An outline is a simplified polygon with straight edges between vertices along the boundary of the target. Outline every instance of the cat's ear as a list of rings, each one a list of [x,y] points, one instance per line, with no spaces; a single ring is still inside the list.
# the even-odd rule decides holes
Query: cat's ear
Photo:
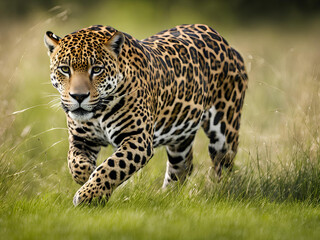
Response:
[[[48,55],[50,56],[51,54],[54,50],[59,44],[59,42],[61,38],[52,33],[53,32],[47,31],[44,36],[44,42],[46,46],[48,49]]]
[[[122,49],[122,48],[124,41],[125,38],[123,33],[118,31],[116,32],[115,32],[111,38],[106,41],[105,45],[106,47],[111,53],[114,57],[118,58],[119,55]]]

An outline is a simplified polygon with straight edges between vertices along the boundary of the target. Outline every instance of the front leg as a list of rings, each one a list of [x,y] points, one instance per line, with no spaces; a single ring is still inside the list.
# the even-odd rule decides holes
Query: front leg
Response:
[[[152,138],[147,136],[147,134],[143,133],[142,134],[131,136],[124,139],[117,150],[107,159],[91,174],[90,178],[77,192],[74,197],[73,202],[75,206],[85,202],[90,203],[93,198],[101,198],[105,197],[108,199],[114,189],[126,180],[147,163],[153,154]]]
[[[79,184],[84,184],[89,178],[92,173],[96,167],[96,160],[101,147],[93,143],[71,133],[69,133],[69,141],[68,162],[68,166],[74,180]]]

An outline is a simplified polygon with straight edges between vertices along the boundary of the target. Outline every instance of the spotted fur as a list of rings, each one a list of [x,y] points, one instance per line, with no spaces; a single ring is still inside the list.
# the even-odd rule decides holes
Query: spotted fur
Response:
[[[66,111],[69,133],[68,165],[74,181],[82,185],[74,197],[74,205],[90,201],[94,198],[110,197],[113,190],[145,165],[153,155],[153,149],[162,145],[166,146],[168,161],[163,187],[174,181],[184,181],[192,169],[193,142],[197,130],[202,126],[209,139],[209,153],[218,177],[223,167],[231,169],[238,145],[241,111],[247,86],[247,76],[242,58],[238,52],[228,45],[225,39],[207,25],[181,25],[162,32],[140,41],[125,33],[120,32],[112,28],[98,25],[83,29],[60,38],[48,31],[45,36],[45,43],[48,47],[51,64],[51,82],[61,95],[62,108]],[[96,160],[101,147],[110,144],[116,148],[115,152],[96,168]]]

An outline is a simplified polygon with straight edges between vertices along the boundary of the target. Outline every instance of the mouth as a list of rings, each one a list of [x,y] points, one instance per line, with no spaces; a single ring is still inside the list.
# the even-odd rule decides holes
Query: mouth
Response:
[[[80,121],[86,121],[92,118],[94,114],[93,113],[93,112],[85,110],[82,108],[78,108],[78,109],[71,111],[68,112],[68,114],[73,120]]]

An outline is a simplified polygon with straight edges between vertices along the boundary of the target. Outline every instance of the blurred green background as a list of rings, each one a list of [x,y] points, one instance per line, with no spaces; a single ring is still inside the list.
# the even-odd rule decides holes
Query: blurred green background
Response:
[[[320,111],[320,2],[315,0],[299,1],[254,1],[250,0],[210,1],[206,0],[150,1],[145,0],[131,1],[80,1],[2,0],[0,6],[0,203],[0,235],[7,239],[52,239],[56,237],[66,239],[105,239],[105,235],[112,239],[207,239],[317,239],[320,233],[320,142],[319,133]],[[62,37],[71,32],[95,24],[110,25],[137,38],[142,39],[165,29],[184,23],[203,23],[209,25],[226,38],[230,45],[236,48],[244,57],[249,77],[249,88],[247,92],[242,117],[239,148],[234,171],[219,183],[207,176],[211,165],[207,151],[207,140],[201,130],[197,136],[194,153],[195,171],[185,185],[168,192],[159,192],[165,171],[166,154],[163,148],[159,148],[148,165],[114,193],[106,207],[73,209],[72,198],[79,186],[73,182],[67,168],[66,158],[68,146],[65,116],[60,106],[58,93],[51,85],[49,77],[49,61],[43,41],[44,33],[49,30]],[[108,157],[114,149],[108,147],[100,154],[99,163]]]
[[[66,1],[58,0],[32,0],[28,1],[16,0],[10,1],[2,1],[0,7],[1,18],[20,19],[24,19],[39,11],[46,11],[58,5],[70,8],[72,8],[74,13],[79,14],[84,14],[89,11],[96,11],[100,6],[107,7],[121,6],[125,8],[131,8],[122,4],[137,4],[141,5],[137,12],[141,13],[150,9],[147,7],[151,7],[156,18],[162,18],[169,15],[172,11],[178,13],[188,9],[190,11],[199,13],[205,19],[219,21],[224,23],[230,20],[234,20],[240,23],[249,23],[253,20],[266,21],[277,21],[282,20],[286,21],[309,20],[319,15],[319,11],[320,5],[319,1],[313,0],[300,1],[298,0],[285,0],[281,1],[273,0],[265,1],[243,0],[230,0],[226,1],[220,0],[211,1],[207,0],[178,0],[174,1],[166,0],[155,0],[151,1],[145,0],[141,0],[131,1],[127,0],[121,1],[109,1],[97,0],[89,2],[85,0],[70,0]]]

